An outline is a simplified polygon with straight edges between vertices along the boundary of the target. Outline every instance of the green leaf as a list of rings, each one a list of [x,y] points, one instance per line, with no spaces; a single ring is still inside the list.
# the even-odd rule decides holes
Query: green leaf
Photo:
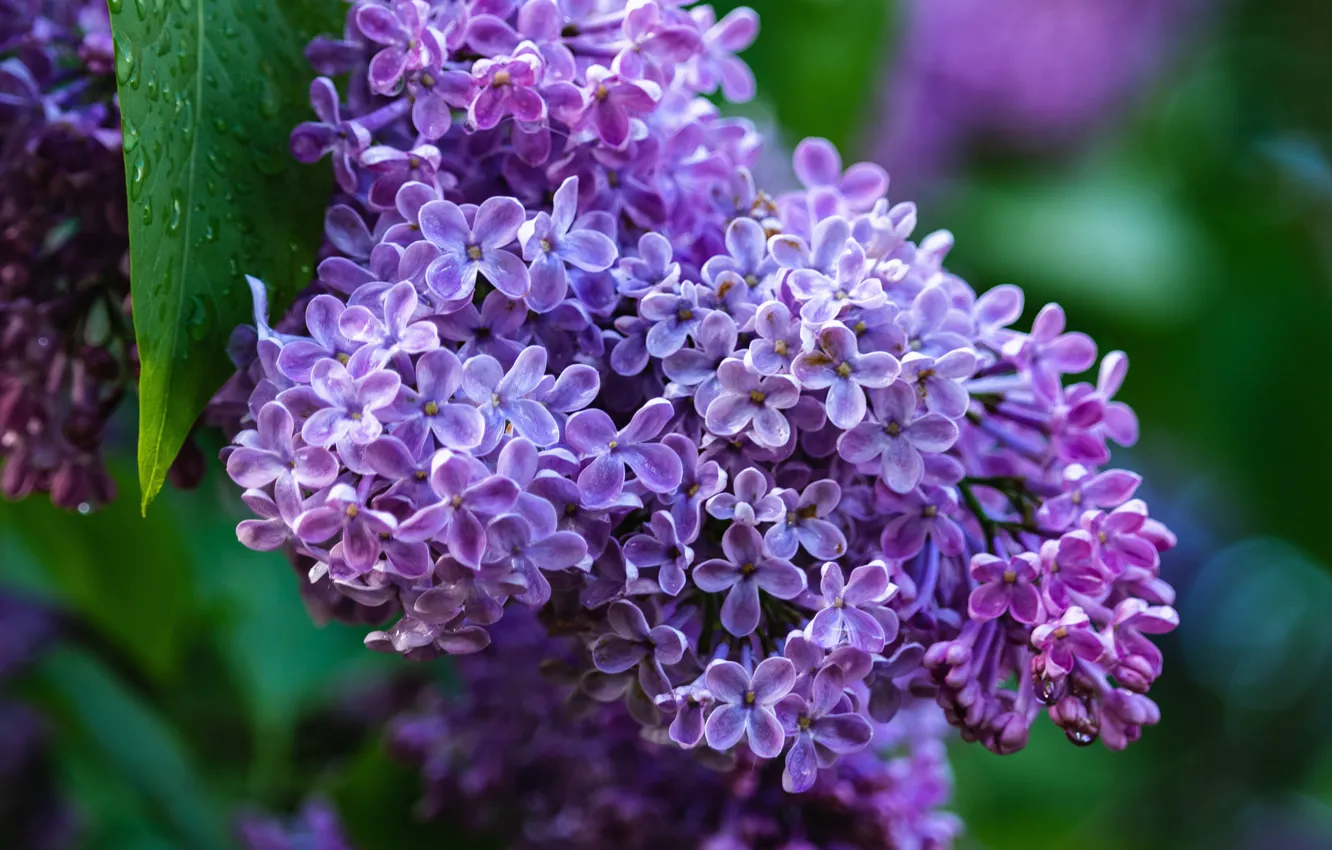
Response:
[[[192,619],[194,601],[190,557],[180,526],[164,514],[142,519],[131,501],[120,499],[86,516],[54,508],[47,500],[33,497],[16,503],[0,503],[0,538],[10,538],[15,547],[5,544],[0,553],[16,559],[12,569],[22,575],[43,575],[53,585],[58,602],[87,621],[128,657],[140,670],[159,682],[170,677],[177,668]],[[128,464],[111,466],[123,488],[129,477]],[[23,584],[37,583],[31,577]]]
[[[124,687],[108,671],[86,655],[64,648],[54,651],[40,666],[42,677],[79,733],[86,737],[124,783],[152,808],[176,837],[174,846],[222,850],[230,845],[218,807],[206,793],[198,773],[176,731],[161,717]]]
[[[295,292],[309,282],[330,184],[328,169],[300,165],[288,156],[290,128],[311,116],[307,96],[311,73],[301,54],[306,42],[318,32],[339,31],[344,4],[327,0],[110,0],[123,128],[130,220],[131,268],[134,319],[141,362],[140,393],[139,473],[143,510],[161,488],[170,465],[207,401],[233,369],[224,350],[233,327],[251,319],[251,301],[243,275],[252,274],[270,285],[274,310],[282,310]]]

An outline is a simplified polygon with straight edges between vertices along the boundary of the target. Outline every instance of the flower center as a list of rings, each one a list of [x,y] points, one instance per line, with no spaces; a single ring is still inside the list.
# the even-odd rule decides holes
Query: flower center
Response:
[[[345,512],[346,517],[353,519],[359,515],[360,509],[358,506],[353,504],[346,507]]]
[[[344,352],[341,352],[336,355],[338,362],[345,366],[350,360],[350,355]]]
[[[1053,630],[1054,637],[1058,639],[1063,639],[1067,637],[1068,633],[1067,627],[1061,626]]]
[[[1017,579],[1017,573],[1011,569],[1007,569],[1003,574],[1003,580],[1005,584],[1011,585],[1016,583]]]
[[[687,496],[692,497],[696,495],[699,491],[702,486],[696,483],[687,490]]]
[[[842,362],[835,369],[837,375],[841,378],[845,379],[850,377],[852,373],[852,368],[850,364],[846,362]]]
[[[938,510],[937,505],[926,505],[922,510],[922,516],[926,518],[933,518],[937,516]]]
[[[549,253],[553,250],[553,244],[549,239],[543,238],[539,242],[542,251]]]
[[[363,418],[363,414],[359,411],[351,411],[348,415],[350,419],[355,421],[359,421]]]
[[[756,704],[756,693],[752,690],[747,690],[744,695],[744,703],[748,706],[752,706]]]
[[[810,717],[803,715],[798,718],[798,726],[801,731],[808,731],[811,727],[813,722]]]
[[[691,321],[694,316],[692,309],[686,307],[678,310],[677,315],[678,320],[682,322]]]
[[[752,288],[757,286],[760,282],[759,278],[755,275],[751,273],[745,276],[745,281],[748,286]]]
[[[424,405],[423,409],[424,415],[432,417],[438,415],[439,411],[439,407],[437,403],[433,401],[429,401]]]
[[[1106,544],[1108,541],[1108,537],[1105,531],[1100,531],[1097,536],[1101,544]]]
[[[571,502],[566,505],[564,512],[566,517],[572,517],[576,515],[578,511],[578,504]]]
[[[456,509],[462,507],[464,500],[462,494],[456,494],[450,499],[452,507]]]
[[[428,73],[423,73],[420,78],[419,82],[423,88],[430,89],[434,86],[436,81],[432,75]]]
[[[900,424],[896,422],[888,422],[884,429],[887,434],[893,438],[900,436],[902,430]]]
[[[417,470],[414,474],[415,478],[419,481],[425,481],[428,477],[428,473],[424,470]]]
[[[474,244],[467,247],[466,251],[469,258],[474,261],[480,261],[483,257],[483,253],[480,246]]]
[[[1080,490],[1076,490],[1071,494],[1070,498],[1073,505],[1077,506],[1081,505],[1083,498],[1082,494]]]
[[[610,440],[607,445],[608,449],[616,449],[618,446],[618,440]]]
[[[749,577],[757,571],[756,565],[752,562],[747,562],[742,565],[740,571],[743,577]]]
[[[595,99],[603,103],[609,96],[611,92],[605,84],[598,84],[598,85],[595,91]]]
[[[778,339],[773,344],[773,351],[780,356],[784,356],[787,354],[788,350],[787,342],[783,339]]]
[[[840,609],[845,607],[845,602],[843,597],[839,595],[834,599],[832,603],[832,607]]]
[[[492,79],[492,86],[497,88],[510,84],[512,79],[510,72],[506,69],[501,69],[495,73]]]
[[[752,390],[749,394],[751,401],[756,404],[763,404],[766,398],[766,394],[757,390]]]

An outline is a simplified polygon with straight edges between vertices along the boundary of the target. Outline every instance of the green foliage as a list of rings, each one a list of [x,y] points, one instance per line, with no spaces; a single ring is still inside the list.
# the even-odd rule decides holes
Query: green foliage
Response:
[[[192,613],[193,597],[188,555],[179,527],[163,514],[140,520],[132,501],[121,499],[87,516],[59,510],[44,499],[32,499],[0,505],[0,536],[11,536],[32,556],[40,555],[40,569],[71,612],[99,631],[142,672],[158,682],[171,676],[178,665]],[[20,552],[5,552],[6,558],[20,558]],[[129,476],[119,475],[122,486]]]
[[[770,102],[788,146],[808,135],[828,138],[849,158],[859,146],[859,134],[875,121],[873,95],[881,76],[894,4],[880,0],[782,0],[778,7],[752,1],[714,3],[719,17],[736,6],[749,5],[761,14],[760,34],[755,44],[742,55],[752,68],[759,83],[759,98]]]
[[[90,745],[80,752],[94,751],[102,763],[150,809],[175,837],[174,845],[208,850],[229,847],[221,813],[207,794],[184,745],[167,723],[119,682],[114,675],[91,658],[78,652],[60,649],[42,664],[42,676],[61,712],[72,720],[65,728],[73,730]],[[143,830],[142,822],[126,817],[123,823],[109,825],[115,832],[135,826]],[[109,841],[110,846],[125,846],[130,843],[123,838],[119,841]]]
[[[130,208],[131,273],[136,331],[141,362],[139,472],[144,510],[163,484],[167,471],[206,402],[233,369],[224,350],[232,329],[251,316],[245,273],[261,278],[272,288],[274,310],[281,310],[295,292],[309,281],[330,181],[327,169],[297,167],[286,154],[289,129],[309,115],[307,94],[310,75],[301,47],[319,31],[337,31],[344,9],[334,0],[110,0]]]

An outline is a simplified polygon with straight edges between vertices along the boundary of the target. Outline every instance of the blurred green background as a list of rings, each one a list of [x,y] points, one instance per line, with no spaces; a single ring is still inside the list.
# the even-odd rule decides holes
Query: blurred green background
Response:
[[[1332,591],[1328,483],[1332,478],[1331,400],[1324,371],[1332,336],[1332,4],[1325,0],[1248,0],[1196,4],[1168,26],[1146,68],[1090,120],[1071,128],[971,127],[941,162],[894,161],[895,182],[920,200],[922,232],[947,226],[958,238],[949,266],[981,289],[1007,281],[1024,286],[1030,315],[1049,299],[1065,304],[1072,325],[1129,354],[1133,365],[1123,395],[1144,423],[1141,443],[1119,457],[1147,475],[1146,496],[1183,542],[1165,558],[1164,574],[1177,586],[1183,627],[1166,641],[1167,674],[1154,692],[1165,719],[1125,753],[1070,747],[1054,727],[1041,722],[1026,752],[1001,759],[977,747],[955,746],[956,809],[968,826],[963,846],[993,848],[1323,848],[1332,840]],[[215,464],[198,492],[169,492],[142,521],[131,496],[93,516],[64,515],[35,502],[0,506],[0,583],[50,599],[69,614],[75,635],[11,688],[50,715],[54,778],[73,801],[90,848],[230,847],[230,819],[243,806],[290,811],[312,788],[333,797],[364,850],[432,835],[451,848],[446,825],[417,826],[410,817],[416,779],[392,763],[363,719],[375,711],[345,698],[403,666],[361,648],[362,628],[312,625],[285,559],[244,551],[233,536],[244,509]],[[911,136],[899,110],[912,28],[910,5],[878,0],[758,0],[764,31],[747,56],[758,76],[760,100],[743,110],[789,144],[810,133],[830,137],[852,158],[883,150],[888,124]],[[1018,24],[1093,0],[992,0],[1021,11]],[[1010,58],[1022,62],[1042,50],[1040,39],[1017,40]],[[133,496],[131,456],[120,458],[122,491]]]

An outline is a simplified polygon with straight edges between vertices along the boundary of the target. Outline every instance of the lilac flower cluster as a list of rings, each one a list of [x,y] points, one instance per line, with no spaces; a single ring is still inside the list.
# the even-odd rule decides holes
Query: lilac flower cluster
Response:
[[[0,491],[10,499],[47,491],[57,506],[86,509],[113,497],[114,487],[99,454],[103,433],[137,370],[130,324],[125,185],[109,16],[104,2],[0,0],[0,462],[4,463]]]
[[[425,812],[476,835],[492,837],[509,848],[664,850],[684,847],[734,850],[833,847],[947,848],[960,831],[958,820],[941,809],[951,796],[951,777],[941,739],[947,728],[936,707],[924,702],[905,710],[870,750],[854,754],[823,774],[809,793],[793,799],[782,791],[781,770],[742,753],[702,764],[664,741],[649,741],[621,706],[582,702],[582,713],[571,715],[567,701],[568,687],[552,682],[577,670],[530,616],[506,620],[488,651],[459,660],[456,666],[466,695],[451,699],[433,693],[424,706],[396,718],[389,731],[396,752],[420,767],[426,787]]]
[[[1123,747],[1159,716],[1146,692],[1161,670],[1161,655],[1146,637],[1174,627],[1173,591],[1158,578],[1159,554],[1175,541],[1132,495],[1139,477],[1107,466],[1109,442],[1134,443],[1138,423],[1116,395],[1128,364],[1118,351],[1103,359],[1097,384],[1063,382],[1096,364],[1096,346],[1051,304],[1021,333],[1022,291],[1007,285],[980,295],[942,265],[953,241],[945,231],[913,241],[915,207],[887,202],[888,175],[872,164],[845,167],[829,142],[809,138],[793,154],[802,190],[774,197],[756,189],[749,171],[761,142],[747,122],[723,118],[702,93],[748,96],[750,78],[734,55],[757,31],[754,13],[742,9],[717,22],[710,10],[642,0],[623,3],[358,1],[351,6],[345,38],[311,45],[317,68],[351,72],[345,104],[322,77],[311,89],[318,120],[293,131],[297,157],[332,156],[344,196],[328,210],[326,234],[338,252],[319,264],[319,292],[303,303],[304,334],[271,329],[257,280],[258,356],[250,368],[252,428],[239,434],[225,461],[258,518],[240,523],[239,539],[256,550],[286,547],[315,562],[310,575],[362,605],[399,609],[401,619],[366,643],[415,658],[483,650],[494,625],[516,605],[540,610],[549,630],[582,646],[578,693],[592,701],[623,701],[651,736],[710,757],[740,749],[759,761],[784,756],[783,786],[803,792],[841,756],[863,751],[908,695],[933,697],[964,735],[1002,753],[1020,748],[1042,707],[1077,742]]]

